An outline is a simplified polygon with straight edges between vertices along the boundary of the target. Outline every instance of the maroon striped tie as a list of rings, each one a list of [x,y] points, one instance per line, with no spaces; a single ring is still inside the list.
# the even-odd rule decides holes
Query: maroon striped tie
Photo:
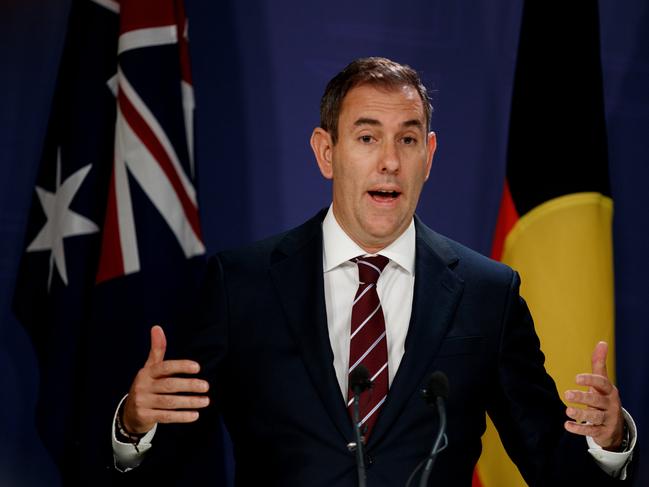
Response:
[[[374,386],[360,395],[360,411],[361,431],[365,431],[365,440],[369,436],[387,395],[388,389],[388,361],[386,331],[384,317],[376,287],[377,282],[389,259],[383,256],[353,258],[358,265],[359,277],[359,285],[352,308],[349,369],[348,374],[352,372],[358,365],[363,364],[368,370]],[[353,392],[349,389],[348,396],[348,408],[349,414],[353,419]]]

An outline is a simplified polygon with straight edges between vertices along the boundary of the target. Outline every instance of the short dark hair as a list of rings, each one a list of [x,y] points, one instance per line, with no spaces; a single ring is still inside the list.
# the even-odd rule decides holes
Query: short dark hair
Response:
[[[328,83],[322,98],[320,106],[320,127],[330,133],[333,143],[337,143],[338,133],[338,124],[342,103],[346,95],[351,89],[360,85],[367,84],[392,89],[399,88],[403,86],[411,86],[417,91],[422,101],[427,128],[430,126],[432,107],[427,91],[416,71],[409,66],[400,64],[386,58],[378,57],[369,57],[355,60],[349,64]]]

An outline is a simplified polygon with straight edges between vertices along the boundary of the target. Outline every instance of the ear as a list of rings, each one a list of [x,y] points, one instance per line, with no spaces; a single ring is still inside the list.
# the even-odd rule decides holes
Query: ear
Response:
[[[427,151],[426,172],[425,181],[427,181],[429,177],[433,158],[437,145],[435,132],[430,131],[427,136]]]
[[[310,141],[310,143],[322,175],[327,179],[332,179],[333,177],[332,155],[333,147],[333,143],[330,134],[320,127],[316,127],[313,131]]]

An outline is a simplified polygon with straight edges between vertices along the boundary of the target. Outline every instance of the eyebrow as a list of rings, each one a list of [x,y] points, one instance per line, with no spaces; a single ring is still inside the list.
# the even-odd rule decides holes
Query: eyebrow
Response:
[[[362,117],[358,119],[354,122],[354,126],[360,126],[365,125],[378,126],[382,125],[380,121],[375,119]],[[403,128],[412,127],[424,127],[421,121],[417,119],[413,119],[405,121],[401,124]]]
[[[413,119],[402,123],[402,126],[407,127],[423,127],[423,125],[421,121],[417,119]]]
[[[373,125],[378,126],[382,124],[378,121],[379,120],[368,118],[359,118],[354,122],[354,126],[369,125]]]

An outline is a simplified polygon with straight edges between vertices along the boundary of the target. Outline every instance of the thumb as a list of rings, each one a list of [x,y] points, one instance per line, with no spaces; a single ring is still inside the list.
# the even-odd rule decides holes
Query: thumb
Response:
[[[167,344],[165,335],[162,327],[156,325],[151,328],[150,337],[151,335],[151,345],[149,354],[145,366],[152,365],[163,361]]]
[[[608,378],[606,363],[606,359],[608,350],[608,345],[605,341],[600,341],[596,346],[593,352],[591,360],[592,364],[592,373],[595,374],[607,377]]]

